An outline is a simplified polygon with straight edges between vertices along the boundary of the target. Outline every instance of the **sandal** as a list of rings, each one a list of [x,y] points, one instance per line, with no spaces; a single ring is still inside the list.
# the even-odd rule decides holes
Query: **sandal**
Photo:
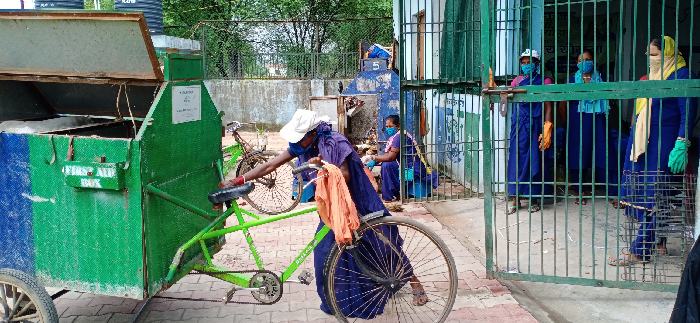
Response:
[[[538,212],[542,209],[541,208],[539,204],[533,204],[528,207],[529,212],[532,213]]]
[[[587,199],[583,198],[579,199],[580,198],[576,198],[574,202],[575,205],[583,205],[583,206],[587,205]]]
[[[649,262],[650,261],[641,259],[635,255],[624,253],[623,254],[623,258],[614,259],[613,257],[610,257],[608,263],[611,266],[630,266],[639,263],[644,264]]]
[[[413,289],[412,294],[413,292],[413,297],[412,304],[415,306],[424,306],[429,300],[426,293],[425,292],[422,287],[421,285],[420,287],[416,288]]]
[[[620,209],[622,206],[618,199],[613,199],[609,201],[611,202],[610,203],[614,209]]]
[[[517,204],[513,204],[509,205],[507,211],[506,215],[510,215],[516,213],[521,206],[519,203]]]

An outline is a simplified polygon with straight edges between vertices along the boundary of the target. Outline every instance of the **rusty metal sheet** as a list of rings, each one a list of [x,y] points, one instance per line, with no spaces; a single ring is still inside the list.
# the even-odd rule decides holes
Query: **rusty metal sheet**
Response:
[[[115,82],[138,81],[160,82],[163,78],[142,13],[118,13],[31,11],[29,12],[0,12],[0,44],[7,44],[0,53],[0,78],[8,79],[25,79],[29,77],[61,78],[64,82],[104,82],[108,80]]]

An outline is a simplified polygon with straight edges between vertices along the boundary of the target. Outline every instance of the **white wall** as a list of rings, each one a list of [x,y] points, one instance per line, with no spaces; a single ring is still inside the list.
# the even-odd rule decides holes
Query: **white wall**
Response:
[[[0,9],[21,9],[21,1],[19,0],[0,0]],[[24,9],[34,9],[34,0],[24,0]]]

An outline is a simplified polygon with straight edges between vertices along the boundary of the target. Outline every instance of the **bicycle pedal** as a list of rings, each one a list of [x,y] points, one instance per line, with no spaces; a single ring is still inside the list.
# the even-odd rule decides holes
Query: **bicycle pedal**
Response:
[[[313,281],[315,277],[314,276],[310,271],[305,269],[299,274],[298,279],[301,284],[310,285],[312,281]]]
[[[235,293],[238,289],[237,287],[233,287],[233,288],[229,290],[223,298],[222,300],[224,304],[228,304],[231,300]]]

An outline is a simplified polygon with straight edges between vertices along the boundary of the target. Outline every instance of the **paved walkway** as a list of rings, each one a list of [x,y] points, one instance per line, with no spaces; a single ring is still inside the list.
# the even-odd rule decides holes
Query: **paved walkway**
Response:
[[[333,318],[318,310],[319,300],[314,285],[286,284],[284,295],[278,303],[271,305],[251,305],[231,304],[225,305],[220,302],[200,302],[166,299],[154,299],[148,307],[145,316],[147,322],[334,322]],[[404,206],[404,212],[394,214],[409,216],[428,225],[442,236],[455,258],[459,274],[459,288],[457,300],[449,320],[455,322],[537,322],[534,318],[515,301],[509,290],[495,280],[485,279],[485,270],[481,263],[422,206],[417,204]],[[318,221],[316,216],[308,215],[282,221],[250,231],[268,269],[278,272],[292,261],[313,234]],[[130,322],[140,302],[135,300],[101,296],[84,293],[70,292],[55,301],[62,322]],[[161,295],[171,297],[202,298],[216,300],[221,299],[231,285],[207,276],[190,275]],[[217,263],[241,270],[254,268],[252,259],[242,246],[243,236],[239,233],[227,235],[227,243],[215,258]],[[235,296],[240,301],[253,301],[248,292],[240,291]],[[312,260],[310,256],[301,267],[312,270]]]

